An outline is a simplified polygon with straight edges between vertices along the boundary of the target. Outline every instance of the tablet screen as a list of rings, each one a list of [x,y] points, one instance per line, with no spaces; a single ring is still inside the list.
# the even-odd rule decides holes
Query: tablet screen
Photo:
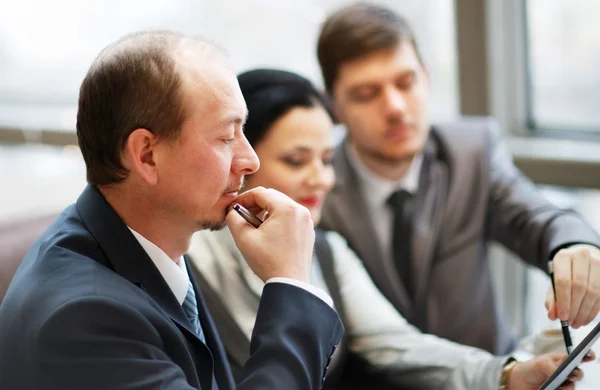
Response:
[[[584,357],[594,344],[600,337],[600,322],[571,353],[566,359],[544,383],[539,390],[556,390],[565,382],[572,371],[580,364]]]

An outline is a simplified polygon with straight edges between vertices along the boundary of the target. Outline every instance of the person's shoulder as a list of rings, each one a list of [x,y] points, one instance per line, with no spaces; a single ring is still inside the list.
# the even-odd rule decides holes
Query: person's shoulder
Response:
[[[56,221],[40,238],[25,257],[14,277],[4,303],[25,315],[42,319],[57,308],[70,302],[88,296],[106,297],[119,299],[134,294],[139,298],[143,294],[141,290],[109,268],[106,256],[93,236],[85,227],[78,217],[75,208],[67,208]]]
[[[497,121],[491,117],[463,117],[453,121],[436,123],[432,127],[432,139],[437,143],[438,149],[442,151],[446,160],[454,162],[465,161],[468,165],[474,160],[486,159],[489,152],[490,144],[497,141],[499,132],[499,126]]]
[[[457,144],[461,143],[465,140],[475,141],[482,140],[489,136],[489,133],[498,131],[499,126],[497,121],[493,117],[487,116],[464,116],[451,121],[440,122],[433,125],[433,130],[436,135],[448,142]]]

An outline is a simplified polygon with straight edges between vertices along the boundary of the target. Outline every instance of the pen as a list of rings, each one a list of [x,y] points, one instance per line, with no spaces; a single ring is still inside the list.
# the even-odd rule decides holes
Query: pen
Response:
[[[249,223],[256,228],[258,228],[262,223],[262,221],[245,208],[236,202],[232,207],[236,212],[240,215]]]
[[[561,328],[567,351],[570,355],[573,349],[568,320],[566,321],[561,321]],[[548,264],[549,273],[551,280],[554,293],[556,302],[556,291],[553,270],[553,263],[551,260]]]

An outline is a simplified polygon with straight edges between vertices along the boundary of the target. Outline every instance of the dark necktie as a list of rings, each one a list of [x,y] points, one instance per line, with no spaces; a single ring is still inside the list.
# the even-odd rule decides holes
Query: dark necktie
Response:
[[[182,306],[197,336],[205,343],[205,338],[199,319],[197,302],[194,290],[191,281],[188,284],[188,290]]]
[[[392,251],[394,264],[410,298],[413,299],[414,295],[413,283],[411,270],[412,248],[413,219],[414,211],[414,199],[412,195],[405,190],[402,189],[395,192],[388,198],[387,203],[392,209],[394,214],[392,226]]]

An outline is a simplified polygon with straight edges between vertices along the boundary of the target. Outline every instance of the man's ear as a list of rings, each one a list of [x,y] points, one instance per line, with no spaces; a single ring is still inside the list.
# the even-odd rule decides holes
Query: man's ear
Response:
[[[134,172],[144,181],[150,185],[156,185],[158,178],[158,172],[155,159],[155,149],[159,138],[153,133],[146,129],[142,128],[138,128],[130,134],[126,141],[124,149],[124,165],[129,171]]]

